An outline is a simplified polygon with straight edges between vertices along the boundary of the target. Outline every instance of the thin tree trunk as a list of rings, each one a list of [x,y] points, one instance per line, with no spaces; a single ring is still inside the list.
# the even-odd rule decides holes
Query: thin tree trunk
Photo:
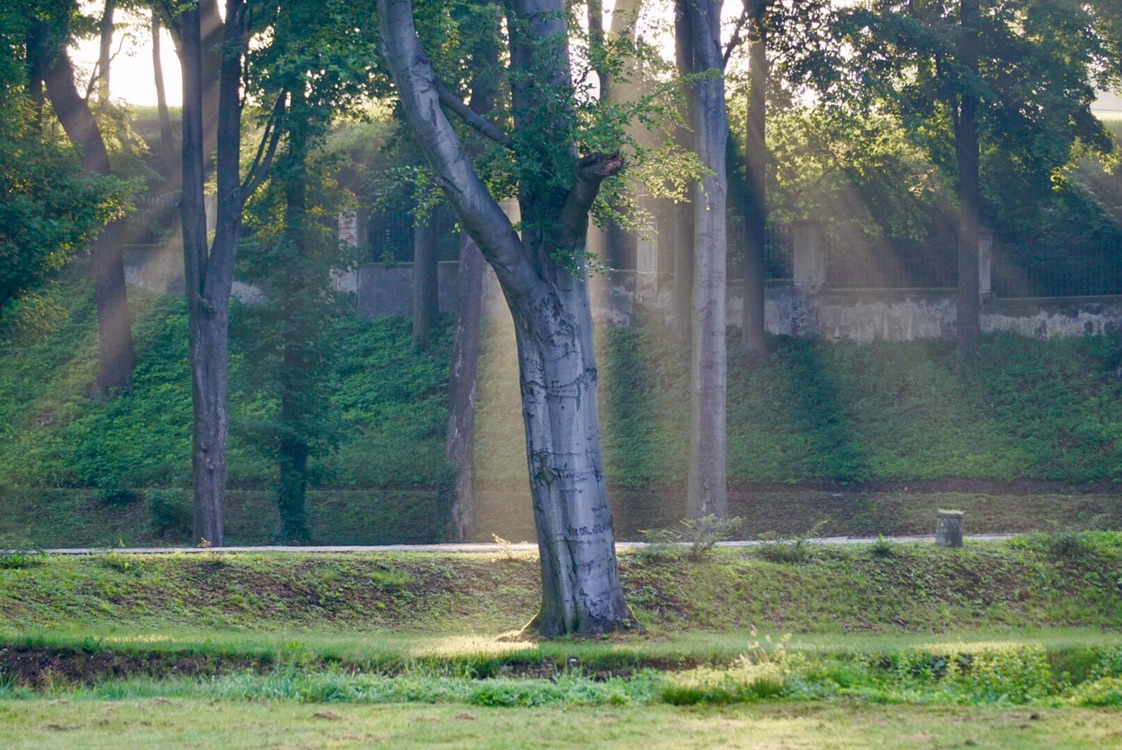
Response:
[[[222,46],[228,51],[222,58],[218,112],[217,179],[218,212],[214,241],[208,252],[203,192],[205,155],[203,46],[198,7],[186,6],[180,17],[180,49],[183,72],[183,197],[181,203],[194,420],[193,473],[195,500],[195,537],[201,543],[223,547],[226,475],[228,364],[228,312],[243,204],[240,182],[240,104],[241,54],[244,49],[243,0],[228,0]]]
[[[434,208],[428,217],[415,219],[413,235],[414,239],[412,349],[416,352],[428,351],[433,323],[438,313],[438,270],[436,253],[437,235],[439,224],[438,209]]]
[[[472,455],[475,431],[475,408],[480,347],[480,325],[482,313],[482,288],[484,259],[475,241],[463,233],[460,242],[457,309],[449,387],[449,405],[446,438],[446,459],[450,470],[449,485],[444,491],[451,492],[449,537],[459,542],[473,537],[476,529],[474,479]]]
[[[284,222],[287,239],[295,254],[288,272],[276,286],[281,307],[289,316],[284,325],[279,422],[282,431],[279,447],[278,528],[276,539],[277,544],[307,544],[310,538],[307,522],[306,503],[308,446],[309,396],[313,390],[307,346],[310,335],[305,314],[299,309],[308,303],[290,298],[309,294],[307,230],[307,165],[308,143],[305,129],[296,127],[289,130],[286,164],[280,171],[283,175],[285,204]],[[298,93],[293,96],[293,107],[303,106]],[[300,121],[299,113],[293,112],[294,120]]]
[[[957,343],[957,354],[960,365],[977,352],[980,341],[979,241],[981,213],[981,196],[979,170],[978,103],[977,97],[968,91],[971,82],[967,81],[960,99],[954,130],[955,150],[959,176],[958,193],[960,208],[958,243]],[[961,0],[960,11],[961,26],[958,47],[959,62],[963,69],[976,75],[978,69],[979,37],[977,26],[978,18],[978,0]]]
[[[161,25],[159,15],[154,9],[151,20],[152,52],[154,78],[157,100],[157,106],[161,138],[161,159],[163,166],[162,175],[166,178],[172,175],[176,163],[174,137],[167,103],[161,54]]]
[[[694,208],[692,202],[676,204],[674,213],[673,236],[673,259],[674,275],[673,290],[674,308],[672,330],[677,342],[686,343],[690,341],[692,329],[694,274]],[[694,56],[690,14],[688,8],[689,0],[676,0],[675,30],[676,57],[679,76],[685,76],[694,73]],[[686,86],[684,118],[688,123],[698,103],[691,86]],[[693,150],[694,146],[693,136],[684,128],[676,128],[675,139],[680,147]]]
[[[699,518],[711,515],[727,519],[728,509],[726,478],[726,385],[727,363],[726,323],[727,244],[726,211],[726,155],[728,124],[724,97],[722,56],[719,45],[719,2],[701,1],[689,5],[696,72],[712,74],[696,82],[696,104],[692,117],[699,158],[707,170],[695,188],[694,209],[694,269],[691,374],[691,442],[687,492],[692,517]]]
[[[757,15],[751,22],[753,27],[749,47],[750,85],[747,124],[745,162],[749,193],[746,221],[746,239],[742,268],[744,305],[741,323],[741,344],[750,367],[759,363],[766,357],[765,328],[765,272],[767,208],[766,197],[766,175],[767,151],[765,132],[766,120],[766,89],[768,77],[768,62],[766,52],[766,30],[761,16]]]
[[[200,19],[202,82],[202,103],[204,146],[204,168],[209,172],[213,165],[212,159],[216,150],[219,136],[220,82],[223,59],[223,46],[224,24],[219,8],[219,0],[198,0]]]
[[[99,362],[97,378],[92,390],[98,397],[130,390],[134,353],[127,299],[119,222],[112,222],[104,228],[95,241],[92,250],[95,297],[98,315]],[[69,139],[81,149],[83,168],[86,174],[107,176],[112,174],[106,148],[96,121],[87,104],[78,94],[72,65],[65,48],[60,47],[54,60],[45,71],[46,89],[54,110]]]
[[[29,24],[26,43],[27,51],[26,69],[28,97],[32,103],[36,115],[35,119],[36,127],[41,126],[44,106],[46,101],[44,84],[50,62],[48,51],[49,26],[47,22],[40,20],[32,20]]]
[[[116,4],[115,0],[106,0],[100,27],[99,51],[96,88],[98,104],[103,106],[109,102],[110,92],[110,74],[112,50],[112,42],[114,31],[114,17]]]
[[[471,538],[476,533],[476,512],[473,457],[475,430],[475,409],[480,348],[484,259],[476,242],[467,232],[461,232],[460,241],[457,308],[449,386],[449,401],[445,453],[448,471],[441,488],[449,508],[448,538],[461,541]],[[473,60],[470,107],[471,111],[484,118],[491,116],[497,91],[499,62],[498,24],[491,34],[481,34],[472,53]]]

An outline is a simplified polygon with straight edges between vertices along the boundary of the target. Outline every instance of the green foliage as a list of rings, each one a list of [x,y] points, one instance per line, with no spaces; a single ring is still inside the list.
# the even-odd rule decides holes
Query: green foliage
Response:
[[[894,548],[891,542],[882,535],[878,535],[877,539],[871,547],[871,551],[874,556],[882,558],[888,558],[893,556],[894,552]]]
[[[1110,61],[1122,37],[1110,14],[1090,4],[1055,3],[1050,0],[1002,0],[977,4],[973,28],[980,40],[976,70],[959,57],[960,3],[944,0],[919,4],[889,0],[878,0],[838,11],[831,28],[832,39],[808,66],[828,107],[836,112],[876,112],[896,118],[909,138],[951,182],[957,180],[953,125],[963,96],[977,99],[982,153],[981,172],[987,224],[1011,244],[1032,239],[1064,243],[1118,229],[1110,227],[1101,209],[1063,175],[1087,151],[1109,154],[1115,142],[1090,110],[1096,87],[1109,89],[1119,82],[1120,69]]]
[[[175,488],[157,489],[148,489],[145,493],[148,515],[148,523],[153,533],[158,537],[180,540],[189,539],[192,532],[193,516],[193,508],[190,497],[185,490]]]
[[[0,569],[5,570],[17,570],[41,566],[46,564],[46,555],[41,551],[0,550]]]
[[[640,549],[640,554],[651,559],[676,559],[684,551],[689,560],[696,562],[710,557],[714,551],[717,543],[731,539],[743,524],[744,519],[736,517],[722,520],[713,514],[697,519],[685,519],[680,522],[681,529],[677,530],[663,529],[641,530],[640,534],[648,545]]]
[[[785,538],[773,533],[765,533],[758,536],[763,543],[758,549],[758,554],[765,559],[775,562],[797,564],[806,562],[812,558],[814,552],[809,541],[817,536],[826,523],[826,519],[821,519],[807,531],[792,538]]]

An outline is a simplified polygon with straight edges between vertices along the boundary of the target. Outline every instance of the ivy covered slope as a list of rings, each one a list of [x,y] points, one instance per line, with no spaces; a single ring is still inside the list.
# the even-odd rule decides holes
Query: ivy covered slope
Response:
[[[178,538],[190,528],[190,385],[186,341],[186,317],[182,300],[129,290],[138,356],[132,393],[109,401],[90,400],[84,392],[96,369],[96,315],[91,291],[83,281],[67,280],[40,292],[33,302],[5,309],[0,321],[0,467],[0,546],[31,542],[49,547],[59,535],[77,544],[112,544],[121,535],[132,543]],[[362,320],[348,314],[330,320],[324,333],[343,342],[331,364],[330,430],[337,448],[312,468],[320,495],[312,512],[333,519],[319,529],[319,542],[343,542],[333,529],[351,529],[369,542],[432,540],[435,494],[427,490],[437,483],[442,465],[449,334],[440,329],[428,354],[411,354],[409,321],[400,319]],[[247,317],[235,304],[231,363],[230,528],[232,543],[268,543],[275,510],[276,459],[262,436],[273,430],[276,407],[250,371],[242,352],[253,332],[238,324]],[[28,518],[38,518],[59,532],[40,542]]]
[[[859,344],[774,340],[766,364],[751,371],[733,357],[729,369],[729,478],[731,484],[819,482],[844,483],[962,479],[1001,482],[1024,479],[1080,483],[1122,480],[1122,383],[1117,376],[1117,338],[1105,337],[1042,341],[1010,335],[984,336],[980,354],[961,377],[954,373],[953,341]],[[663,329],[647,327],[600,331],[601,408],[609,481],[623,488],[677,487],[685,483],[689,397],[687,355]],[[476,454],[479,480],[492,485],[515,485],[526,470],[521,456],[512,450],[520,436],[512,355],[506,350],[501,329],[486,338],[488,348],[480,394],[481,415]]]
[[[955,375],[952,343],[939,341],[862,345],[773,340],[769,362],[750,372],[733,360],[729,393],[730,478],[733,485],[977,480],[1000,482],[1021,479],[1099,484],[1096,493],[1122,478],[1122,385],[1117,378],[1116,339],[1106,338],[1042,341],[991,335],[963,378]],[[96,327],[92,293],[82,281],[65,281],[4,308],[0,328],[0,546],[184,542],[189,528],[190,405],[184,309],[181,300],[131,291],[139,363],[133,393],[111,401],[90,400],[84,393],[96,369]],[[330,319],[324,334],[342,342],[330,362],[328,426],[337,448],[313,466],[312,522],[315,541],[325,543],[425,542],[440,538],[443,513],[436,500],[442,469],[450,331],[441,329],[429,354],[411,353],[409,321],[402,319],[361,320],[348,314]],[[599,329],[602,420],[609,480],[618,490],[631,490],[660,502],[679,495],[686,471],[687,367],[685,356],[658,327],[616,330]],[[267,543],[273,531],[276,457],[268,454],[276,407],[245,363],[245,344],[254,334],[243,311],[235,309],[232,366],[230,467],[232,487],[229,532],[231,543]],[[508,324],[487,320],[479,397],[479,427],[475,455],[481,485],[525,493],[524,433],[518,406],[516,366]],[[829,527],[832,533],[869,533],[869,529]],[[875,525],[871,533],[916,533]],[[1068,518],[1034,528],[1061,528]]]

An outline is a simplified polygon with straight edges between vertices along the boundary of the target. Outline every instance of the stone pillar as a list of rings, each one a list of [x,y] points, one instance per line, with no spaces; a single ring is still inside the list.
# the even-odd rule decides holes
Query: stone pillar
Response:
[[[942,547],[959,548],[963,546],[962,526],[963,512],[956,510],[938,510],[937,514],[936,537],[936,545]]]
[[[824,229],[821,223],[816,221],[803,221],[792,224],[793,281],[798,288],[813,290],[826,282],[827,262],[826,246]]]
[[[206,229],[209,234],[216,231],[217,221],[217,196],[213,194],[208,194],[204,196],[204,210],[206,222]]]
[[[982,232],[979,239],[979,292],[982,300],[989,299],[992,295],[993,234],[986,232]]]

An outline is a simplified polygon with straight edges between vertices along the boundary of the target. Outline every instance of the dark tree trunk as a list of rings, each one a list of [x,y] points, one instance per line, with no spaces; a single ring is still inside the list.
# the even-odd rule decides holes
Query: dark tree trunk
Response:
[[[386,61],[397,83],[407,120],[465,230],[473,237],[498,276],[515,322],[531,491],[538,530],[542,580],[542,605],[535,624],[544,635],[604,633],[634,624],[623,599],[614,549],[612,522],[602,464],[596,402],[596,366],[592,351],[592,329],[586,269],[557,261],[558,253],[581,259],[587,227],[587,213],[603,179],[617,173],[624,163],[616,156],[594,155],[574,162],[573,184],[566,195],[548,180],[520,185],[523,230],[521,239],[475,173],[453,129],[440,108],[434,73],[417,39],[410,0],[378,0]],[[508,6],[512,68],[526,70],[540,68],[543,46],[568,37],[563,0],[515,0]],[[534,80],[515,80],[512,95],[516,128],[534,127],[544,102]],[[560,86],[571,85],[567,55],[561,46],[540,78]],[[545,165],[549,162],[529,153],[519,155]],[[530,143],[528,147],[546,149],[555,144]]]
[[[706,171],[696,186],[694,196],[694,272],[691,349],[691,430],[689,471],[687,486],[689,508],[694,519],[711,515],[727,519],[728,511],[726,476],[726,385],[727,363],[726,322],[727,250],[726,203],[726,154],[728,131],[723,82],[723,60],[719,43],[720,3],[709,0],[688,3],[696,72],[710,74],[695,83],[696,99],[692,114],[697,152]]]
[[[104,228],[93,244],[92,261],[96,303],[98,314],[99,360],[97,379],[92,389],[97,396],[106,396],[116,392],[127,392],[131,387],[131,374],[134,363],[134,353],[127,299],[119,222],[112,222]],[[81,149],[84,173],[107,176],[112,173],[106,148],[97,124],[85,100],[80,97],[75,82],[73,66],[64,47],[60,47],[53,61],[44,72],[47,92],[55,112],[69,139]]]
[[[981,212],[981,196],[979,170],[978,99],[969,91],[974,82],[963,81],[964,91],[961,95],[954,125],[955,151],[959,176],[958,189],[960,216],[958,239],[958,267],[957,320],[956,327],[958,360],[962,364],[978,351],[980,340],[980,326],[979,243]],[[961,0],[960,11],[961,22],[958,55],[961,68],[976,75],[978,70],[979,43],[978,22],[978,0]]]
[[[299,311],[308,301],[294,298],[310,294],[308,274],[307,159],[308,148],[306,131],[299,126],[289,130],[288,150],[283,171],[285,206],[285,233],[295,255],[288,270],[276,285],[280,306],[290,317],[284,324],[279,422],[281,433],[279,448],[278,525],[277,544],[308,544],[310,537],[306,517],[306,494],[307,482],[309,399],[313,389],[307,345],[312,334],[308,329],[306,313]],[[294,107],[301,100],[294,94]],[[299,121],[299,113],[293,112],[293,119]]]
[[[692,203],[680,203],[675,206],[673,225],[673,266],[674,270],[673,293],[674,307],[672,329],[677,342],[689,343],[692,330],[692,300],[694,281],[694,211]],[[691,75],[694,71],[694,56],[690,14],[688,10],[689,0],[677,0],[675,20],[675,43],[677,67],[680,76]],[[693,135],[686,128],[676,128],[675,139],[680,147],[691,150],[695,147]],[[687,87],[684,98],[686,103],[683,118],[688,123],[696,106],[696,100],[692,87]]]
[[[448,537],[458,542],[471,538],[476,532],[476,515],[473,455],[475,431],[475,410],[480,344],[484,259],[474,238],[462,231],[460,240],[457,309],[449,387],[449,400],[445,455],[448,471],[441,488],[449,509]],[[500,51],[498,46],[499,30],[496,26],[492,34],[481,34],[472,52],[473,66],[470,107],[472,112],[485,118],[493,111],[498,84],[497,75]]]
[[[28,96],[33,105],[36,116],[35,120],[37,128],[41,123],[43,111],[46,102],[44,84],[50,62],[48,48],[49,26],[47,22],[39,20],[32,20],[29,25],[27,39],[27,54],[26,67]]]
[[[161,26],[159,14],[153,10],[151,22],[152,50],[153,66],[161,140],[160,145],[161,150],[162,176],[166,179],[170,178],[173,173],[176,162],[174,136],[167,103],[161,57]],[[171,180],[178,181],[178,177]]]
[[[751,20],[752,25],[749,49],[750,83],[746,139],[745,163],[749,194],[745,227],[746,238],[742,268],[744,305],[741,323],[741,344],[749,365],[754,366],[766,358],[765,328],[765,289],[766,223],[767,218],[766,185],[767,150],[765,133],[766,115],[766,91],[768,76],[768,62],[766,52],[766,32],[761,14]]]
[[[438,291],[437,234],[439,227],[439,211],[435,207],[426,218],[416,218],[414,225],[414,239],[412,349],[417,352],[427,352],[430,342],[432,328],[438,313]]]
[[[241,54],[244,48],[243,15],[244,5],[241,0],[227,0],[223,63],[220,79],[217,167],[218,214],[214,240],[208,252],[203,192],[205,159],[203,47],[198,9],[188,5],[180,16],[180,48],[183,71],[183,197],[181,203],[194,420],[193,465],[196,540],[214,546],[223,546],[226,476],[227,414],[228,312],[243,204],[239,179]]]
[[[461,542],[474,536],[476,526],[473,463],[472,458],[475,430],[475,408],[480,347],[480,325],[482,313],[482,288],[484,260],[475,241],[463,233],[459,257],[458,298],[449,388],[449,408],[446,438],[446,457],[450,473],[447,490],[451,493],[449,538]]]
[[[114,19],[116,4],[115,0],[106,0],[103,15],[100,26],[99,53],[96,86],[98,105],[104,105],[109,102],[110,92],[110,75],[112,51],[112,40],[115,28]]]
[[[209,173],[213,164],[212,159],[216,150],[219,136],[220,102],[220,82],[223,60],[224,23],[219,10],[219,0],[199,0],[202,78],[202,101],[204,148],[204,167]]]

